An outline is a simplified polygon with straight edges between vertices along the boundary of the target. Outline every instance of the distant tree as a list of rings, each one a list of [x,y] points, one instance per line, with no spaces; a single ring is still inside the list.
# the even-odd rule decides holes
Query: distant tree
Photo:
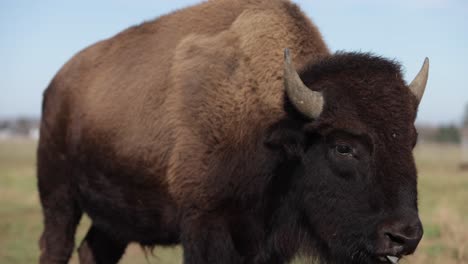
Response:
[[[466,104],[465,111],[463,120],[462,137],[462,142],[461,146],[462,150],[462,156],[461,154],[462,161],[461,166],[460,166],[462,170],[468,170],[468,103]]]
[[[22,136],[26,136],[28,135],[30,131],[32,126],[30,125],[32,124],[30,120],[26,118],[20,118],[16,120],[13,130],[14,134]]]
[[[465,107],[465,111],[463,121],[463,125],[464,127],[468,127],[468,102]]]
[[[461,138],[460,131],[455,125],[449,125],[447,126],[442,126],[438,128],[438,130],[434,136],[434,141],[442,143],[457,143],[457,144],[461,142]]]
[[[8,121],[1,120],[0,123],[0,130],[4,130],[8,128],[9,124],[8,125]]]

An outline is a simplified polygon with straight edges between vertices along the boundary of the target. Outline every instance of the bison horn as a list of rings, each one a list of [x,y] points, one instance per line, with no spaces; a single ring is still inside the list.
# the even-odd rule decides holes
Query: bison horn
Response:
[[[429,59],[425,57],[424,63],[421,69],[409,86],[409,88],[411,91],[416,97],[419,103],[424,93],[428,78],[429,68]]]
[[[290,52],[287,47],[284,51],[284,83],[287,95],[289,99],[296,109],[303,114],[308,117],[314,119],[318,118],[321,113],[323,108],[324,102],[323,96],[321,92],[313,91],[306,86],[301,80],[292,63]]]

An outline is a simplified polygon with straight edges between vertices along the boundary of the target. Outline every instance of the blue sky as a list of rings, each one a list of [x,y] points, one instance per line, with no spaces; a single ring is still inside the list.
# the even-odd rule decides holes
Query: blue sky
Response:
[[[332,50],[361,51],[372,52],[390,58],[395,58],[403,64],[408,82],[415,76],[426,56],[430,58],[431,64],[429,81],[424,98],[421,104],[418,119],[418,123],[460,123],[465,106],[468,102],[468,85],[465,79],[468,75],[468,1],[464,0],[322,0],[296,1],[320,29],[326,41]],[[194,0],[175,0],[169,1],[147,0],[107,0],[93,1],[89,0],[73,1],[43,0],[5,0],[0,2],[0,117],[31,116],[39,116],[42,94],[52,77],[71,56],[83,48],[99,40],[109,37],[130,26],[156,17],[167,12],[199,2]]]

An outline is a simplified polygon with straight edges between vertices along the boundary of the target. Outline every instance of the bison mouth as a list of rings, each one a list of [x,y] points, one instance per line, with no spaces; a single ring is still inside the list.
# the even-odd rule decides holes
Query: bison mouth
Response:
[[[332,260],[328,259],[328,261],[324,263],[347,264],[351,263],[356,264],[398,264],[401,259],[401,257],[397,256],[386,255],[384,256],[362,256],[359,258],[348,258],[347,260],[343,259],[339,260]]]
[[[400,262],[403,256],[402,255],[382,254],[378,254],[378,253],[366,250],[358,250],[351,254],[345,254],[340,257],[338,253],[338,255],[330,256],[331,258],[325,263],[346,264],[352,263],[353,264],[396,264]]]
[[[381,256],[377,257],[377,258],[379,262],[377,263],[386,263],[397,264],[399,262],[400,258],[401,257],[395,256],[385,255],[387,256]]]
[[[372,256],[364,257],[359,260],[355,259],[351,261],[345,262],[348,263],[353,263],[360,264],[364,263],[369,264],[398,264],[402,257],[398,256],[387,255],[381,256],[383,255],[378,255],[376,256]]]
[[[346,264],[351,264],[349,263],[356,264],[395,264],[399,263],[403,256],[399,255],[383,255],[372,253],[366,250],[361,251],[357,250],[353,254],[347,255],[346,254],[341,256],[337,255],[331,256],[329,254],[329,258],[324,257],[325,263]]]
[[[350,262],[349,263],[369,263],[375,264],[373,263],[384,264],[398,264],[401,259],[401,257],[399,256],[387,255],[378,255],[376,256],[370,257],[361,259],[360,261]]]

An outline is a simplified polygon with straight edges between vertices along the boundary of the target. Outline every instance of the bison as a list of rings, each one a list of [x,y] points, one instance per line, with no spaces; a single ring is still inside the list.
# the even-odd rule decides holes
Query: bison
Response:
[[[326,263],[395,263],[402,257],[414,252],[423,234],[417,206],[417,174],[412,152],[418,138],[414,123],[428,77],[428,60],[409,86],[404,82],[399,63],[368,53],[330,52],[316,27],[296,5],[286,0],[212,0],[127,29],[113,37],[90,46],[77,54],[60,69],[44,93],[38,153],[38,185],[44,218],[44,229],[40,241],[40,263],[67,263],[74,247],[74,234],[83,212],[91,218],[92,225],[78,250],[81,263],[117,263],[129,243],[136,242],[144,247],[182,245],[184,264],[216,263],[287,263],[297,254],[316,256]]]

